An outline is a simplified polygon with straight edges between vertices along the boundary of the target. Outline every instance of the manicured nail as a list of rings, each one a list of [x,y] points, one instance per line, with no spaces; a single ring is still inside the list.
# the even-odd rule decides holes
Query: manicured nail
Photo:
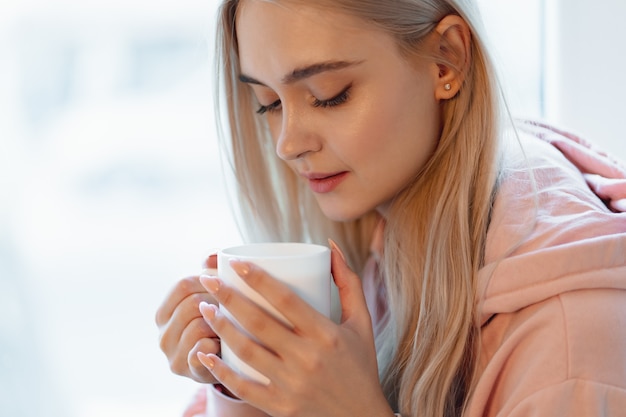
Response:
[[[205,354],[201,352],[198,352],[197,355],[198,358],[201,363],[210,370],[214,369],[215,363],[215,362],[211,355]]]
[[[199,309],[203,317],[206,321],[211,321],[215,318],[217,311],[217,307],[214,305],[203,301],[199,305]]]
[[[250,266],[246,262],[238,261],[240,260],[230,259],[229,263],[232,269],[242,278],[248,275],[250,271]]]
[[[218,251],[219,253],[219,248],[211,248],[205,252],[206,254],[204,258],[203,267],[206,267],[207,265],[207,261],[211,258],[217,257]]]
[[[329,237],[328,241],[332,249],[336,250],[341,257],[345,264],[346,260],[346,259],[343,253],[336,243],[331,239]]]
[[[219,290],[221,286],[221,282],[218,278],[211,276],[200,276],[200,281],[202,285],[206,288],[208,292],[212,294],[216,294]]]

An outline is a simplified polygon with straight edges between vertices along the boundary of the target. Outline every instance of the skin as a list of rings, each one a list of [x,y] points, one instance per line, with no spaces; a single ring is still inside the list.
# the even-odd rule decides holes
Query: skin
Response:
[[[202,302],[214,304],[217,302],[206,290],[199,281],[199,275],[195,275],[180,280],[170,291],[156,313],[155,321],[160,332],[160,347],[168,359],[171,371],[178,375],[185,376],[200,382],[215,383],[216,379],[200,362],[197,356],[197,352],[212,353],[218,353],[220,349],[219,339],[214,331],[206,322],[198,309],[198,305]],[[211,255],[203,263],[204,268],[217,268],[217,255]]]
[[[469,63],[469,29],[462,19],[449,15],[439,23],[436,30],[447,42],[446,51],[454,50],[458,71],[432,61],[403,58],[392,37],[348,16],[304,6],[295,9],[259,0],[242,0],[237,17],[237,33],[240,51],[242,81],[249,84],[264,111],[276,146],[276,153],[296,172],[304,175],[303,181],[338,173],[343,177],[330,191],[316,193],[317,202],[328,217],[337,220],[354,219],[375,209],[385,215],[392,198],[416,176],[435,149],[439,136],[442,100],[453,98],[463,83],[463,70]],[[204,383],[221,382],[234,395],[273,416],[393,416],[379,383],[373,331],[360,280],[347,266],[339,248],[332,244],[332,274],[338,288],[343,315],[338,325],[323,317],[279,282],[254,265],[240,262],[232,265],[242,278],[296,326],[289,329],[216,277],[196,276],[184,279],[173,289],[157,312],[157,324],[161,331],[161,348],[169,359],[172,371]],[[238,356],[270,379],[270,385],[261,385],[238,375],[219,359],[219,339],[224,339]],[[223,304],[254,339],[245,335],[216,309],[216,303]],[[216,259],[211,256],[205,266],[216,267]]]
[[[320,208],[330,218],[338,221],[355,219],[374,209],[383,207],[416,176],[435,148],[440,132],[440,108],[435,92],[439,69],[435,64],[415,59],[410,62],[400,55],[396,42],[392,37],[350,16],[325,12],[312,7],[292,7],[261,1],[243,1],[236,18],[242,78],[248,81],[260,104],[269,108],[265,113],[276,148],[276,153],[297,173],[304,176],[346,173],[342,182],[330,192],[314,193]],[[293,77],[294,72],[313,67],[312,71]],[[319,64],[335,63],[332,67],[319,69]]]
[[[204,317],[219,336],[229,343],[235,354],[270,379],[270,384],[264,385],[247,379],[234,372],[215,355],[198,355],[200,360],[234,395],[273,416],[351,416],[356,415],[389,416],[393,415],[379,385],[373,331],[359,278],[347,267],[338,249],[332,248],[331,266],[342,301],[342,321],[340,326],[320,314],[300,298],[294,296],[288,288],[252,264],[237,262],[230,263],[246,283],[259,292],[293,324],[294,328],[288,328],[236,291],[215,278],[201,278],[202,284],[237,320],[241,326],[255,335],[256,340],[251,339],[243,333],[212,304],[202,303],[199,308]]]

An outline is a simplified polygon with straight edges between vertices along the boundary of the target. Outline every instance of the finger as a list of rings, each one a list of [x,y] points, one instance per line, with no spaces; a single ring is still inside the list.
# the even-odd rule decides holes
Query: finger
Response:
[[[236,372],[223,362],[220,358],[215,355],[207,355],[199,354],[199,359],[212,373],[217,380],[227,388],[235,396],[254,406],[267,402],[268,392],[268,387],[263,384],[247,378]]]
[[[216,337],[214,332],[201,316],[191,321],[181,334],[175,334],[165,333],[161,341],[161,348],[168,358],[170,367],[173,373],[185,376],[192,376],[188,359],[188,354],[198,342],[204,339],[210,340]],[[216,353],[219,349],[219,345],[212,348]]]
[[[177,307],[181,302],[192,294],[201,293],[206,293],[206,291],[199,281],[197,275],[180,280],[169,292],[161,306],[157,310],[155,317],[155,322],[159,327],[164,325],[169,321]]]
[[[346,262],[342,252],[335,242],[329,239],[329,243],[331,247],[331,272],[338,290],[342,311],[342,315],[341,322],[343,323],[352,319],[367,319],[367,323],[361,323],[367,328],[371,328],[371,321],[365,298],[361,281],[357,275],[350,269]]]
[[[589,174],[584,174],[585,179],[589,185],[600,198],[605,199],[619,199],[626,198],[626,179],[607,178],[599,175]]]
[[[203,264],[203,268],[208,269],[216,269],[217,267],[217,255],[216,253],[212,253],[204,260]]]
[[[271,352],[243,331],[239,326],[235,324],[215,306],[203,303],[200,308],[204,317],[218,335],[223,342],[228,344],[228,346],[239,359],[252,367],[264,375],[279,367],[279,359]]]
[[[556,142],[555,146],[568,157],[568,159],[583,170],[583,172],[601,175],[608,178],[624,178],[626,175],[626,170],[615,163],[607,156],[575,143]]]
[[[193,348],[189,352],[187,358],[187,363],[192,379],[198,382],[205,383],[215,383],[216,381],[213,375],[198,359],[198,353],[209,354],[219,354],[221,349],[221,344],[219,338],[205,338],[197,341]]]
[[[201,293],[193,293],[180,302],[167,323],[160,327],[161,333],[161,349],[167,354],[173,351],[183,338],[183,334],[187,331],[189,334],[189,326],[194,332],[187,336],[189,338],[198,336],[194,341],[204,337],[213,337],[215,336],[210,327],[203,321],[198,307],[201,302],[216,303],[215,299],[205,291]]]
[[[611,200],[610,204],[613,210],[617,212],[626,212],[626,198],[622,198],[624,199],[615,200]]]
[[[235,289],[223,285],[219,279],[206,277],[201,277],[201,282],[205,287],[214,293],[214,295],[236,321],[238,325],[255,338],[259,343],[275,352],[279,347],[283,345],[286,338],[292,335],[291,327]],[[207,306],[201,306],[201,311],[203,314]]]
[[[248,285],[260,295],[278,312],[285,318],[288,323],[292,325],[292,331],[301,334],[310,334],[314,331],[319,331],[319,327],[320,319],[325,319],[324,324],[330,323],[330,320],[322,315],[300,297],[290,288],[284,283],[274,278],[261,268],[252,263],[237,261],[231,261],[230,266]]]
[[[572,162],[585,172],[600,175],[611,178],[626,178],[626,168],[624,166],[595,145],[579,136],[546,124],[533,121],[526,123],[538,129],[531,130],[532,134],[550,143],[558,149]]]

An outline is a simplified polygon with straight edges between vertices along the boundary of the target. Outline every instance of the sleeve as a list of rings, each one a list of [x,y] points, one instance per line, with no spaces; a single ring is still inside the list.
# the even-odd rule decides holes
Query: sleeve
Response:
[[[268,417],[267,414],[243,401],[235,399],[224,394],[212,384],[201,388],[185,411],[182,417]]]
[[[548,417],[557,416],[580,417],[592,416],[605,417],[623,417],[626,410],[626,304],[626,290],[599,288],[567,292],[514,312],[497,314],[484,326],[481,339],[482,349],[480,361],[482,370],[472,396],[466,417]]]
[[[219,391],[213,384],[207,388],[207,410],[206,417],[268,417],[267,414],[243,401],[228,396]]]

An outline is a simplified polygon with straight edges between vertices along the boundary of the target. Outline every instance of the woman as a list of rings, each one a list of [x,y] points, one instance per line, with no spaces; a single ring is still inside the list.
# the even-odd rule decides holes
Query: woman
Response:
[[[208,415],[271,416],[417,416],[618,415],[626,406],[626,216],[607,208],[613,194],[598,196],[585,183],[583,162],[597,155],[561,132],[541,126],[503,129],[495,77],[483,42],[477,13],[470,1],[284,1],[244,0],[224,2],[221,9],[219,74],[228,113],[226,152],[237,179],[242,219],[249,240],[332,241],[332,268],[342,308],[339,325],[320,316],[253,264],[236,264],[241,276],[295,324],[295,330],[286,329],[214,277],[184,279],[167,298],[156,315],[162,332],[161,345],[175,372],[218,387],[209,389]],[[249,381],[231,371],[218,357],[220,338],[272,381],[266,386]],[[599,155],[595,165],[605,177],[626,178],[624,168]],[[246,337],[214,307],[222,302],[254,338]],[[352,271],[363,271],[361,281]]]

